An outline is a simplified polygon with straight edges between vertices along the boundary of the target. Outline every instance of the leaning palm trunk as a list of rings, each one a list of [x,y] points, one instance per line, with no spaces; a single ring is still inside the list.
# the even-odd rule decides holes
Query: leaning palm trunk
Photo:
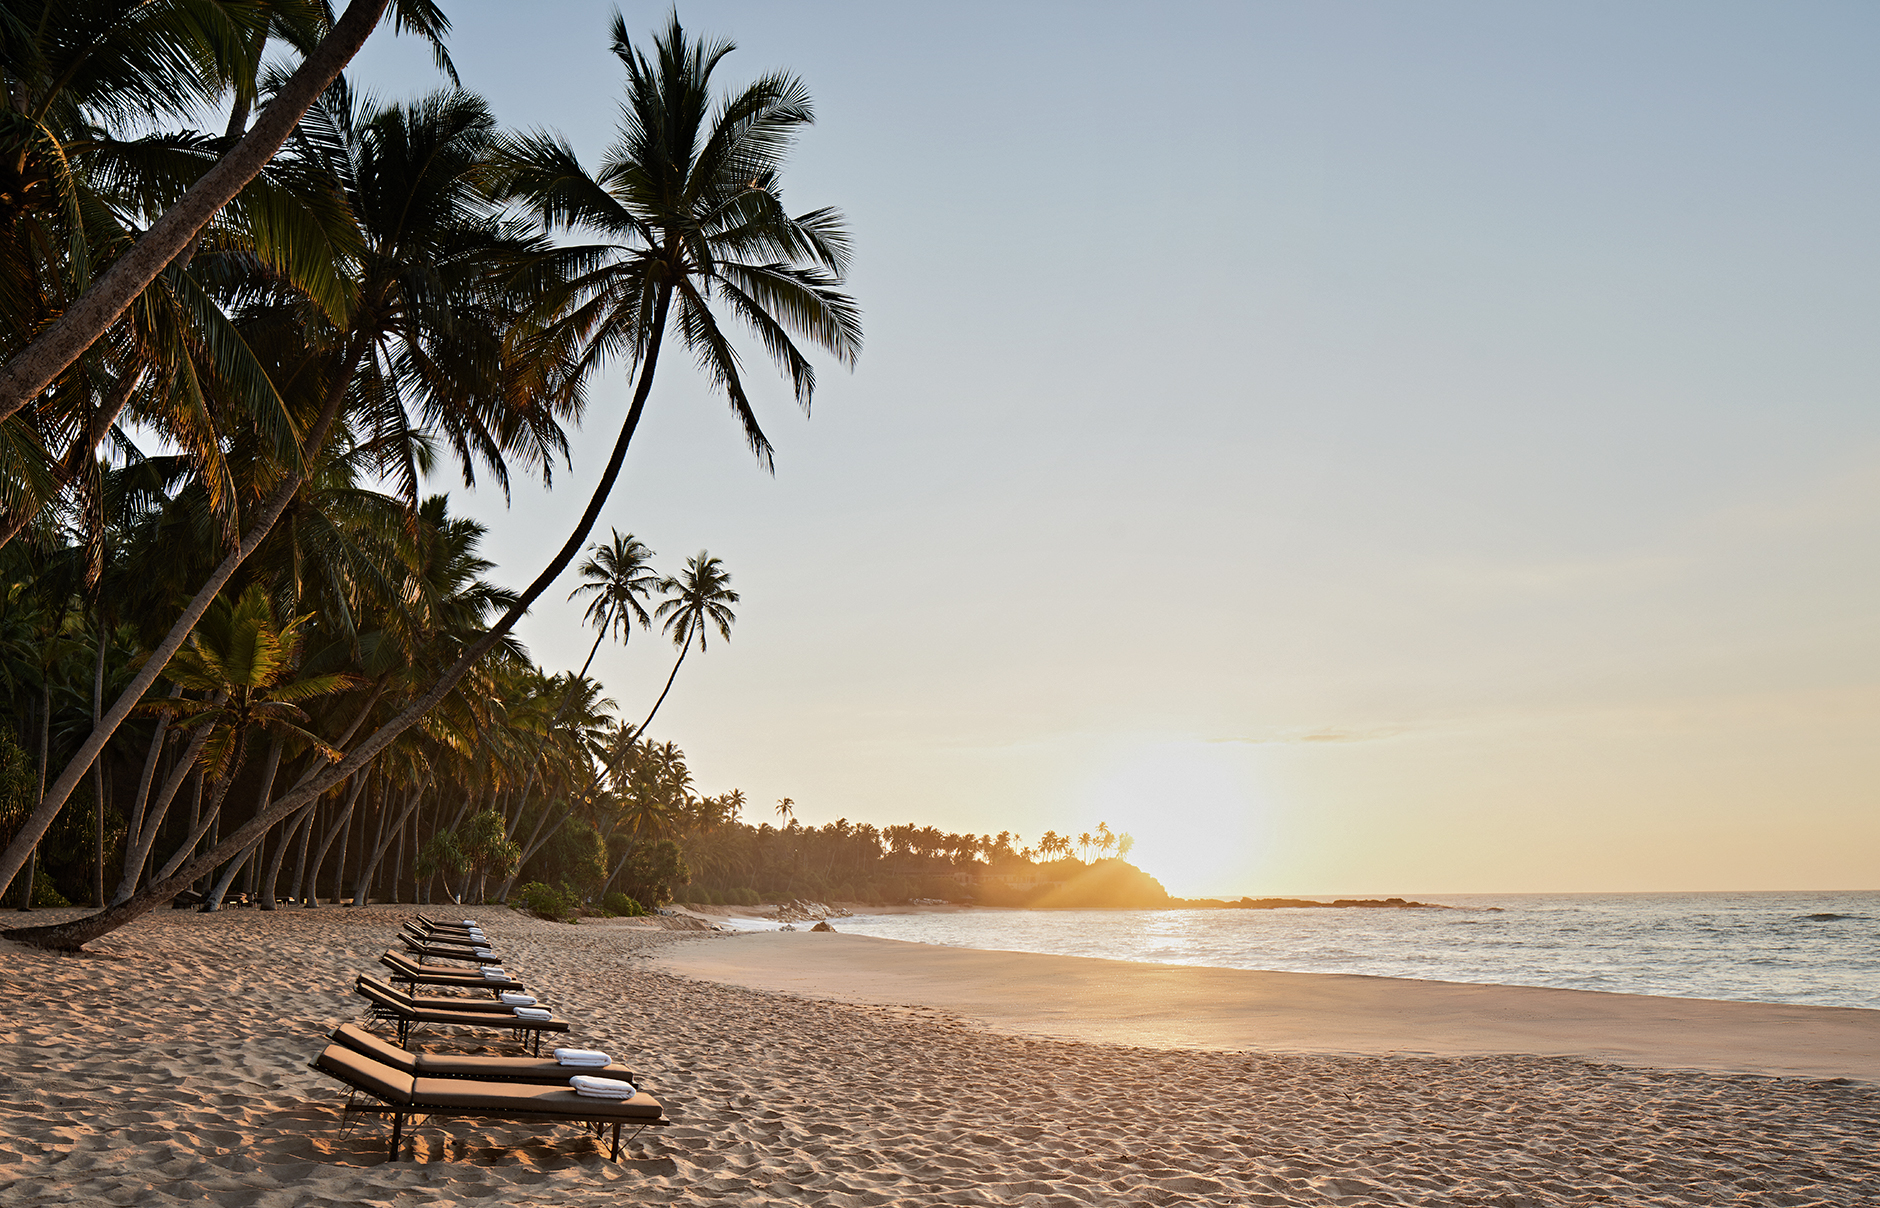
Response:
[[[691,646],[691,635],[688,635],[687,640],[662,692],[644,721],[634,733],[635,738],[643,737],[647,728],[668,694]]]
[[[137,838],[134,852],[127,854],[124,878],[112,899],[114,904],[130,899],[149,861],[152,850],[176,796],[195,768],[196,761],[211,735],[207,727],[199,730],[178,758],[157,799],[149,809]]]
[[[353,900],[356,905],[366,904],[373,879],[385,856],[402,833],[407,821],[416,810],[430,784],[431,776],[428,772],[425,780],[411,796],[398,815],[396,823],[388,828],[385,821],[390,809],[382,806],[377,836],[369,857],[364,859],[354,882]]]
[[[330,825],[310,864],[312,881],[307,894],[309,907],[319,907],[319,876],[327,853],[349,823],[358,801],[366,786],[367,776],[361,775],[355,780],[344,807]],[[335,898],[337,901],[340,886],[335,882]]]
[[[260,849],[260,839],[239,859],[232,861],[228,869],[209,894],[204,904],[205,911],[212,912],[219,910],[223,898],[237,873],[251,861]],[[285,744],[285,740],[277,737],[271,745],[261,778],[261,784],[256,805],[256,813],[264,811],[271,798],[273,786]]]
[[[106,332],[167,265],[185,253],[205,225],[259,173],[285,143],[308,108],[331,85],[379,22],[389,0],[354,0],[261,113],[253,128],[176,202],[50,326],[0,369],[0,422],[27,406]]]
[[[5,938],[60,949],[74,949],[168,902],[196,878],[238,854],[266,830],[346,778],[356,774],[406,730],[448,696],[462,678],[500,643],[521,617],[571,563],[584,544],[616,482],[651,389],[672,296],[672,285],[661,285],[637,388],[610,458],[576,528],[556,556],[494,625],[465,651],[430,689],[363,741],[350,755],[275,802],[267,811],[223,839],[212,850],[156,881],[127,901],[68,923],[6,931]],[[0,881],[6,877],[6,865],[0,862]]]
[[[289,899],[298,902],[303,901],[303,890],[309,844],[318,818],[318,801],[305,806],[305,820],[301,828],[294,880]]]
[[[311,805],[289,820],[282,830],[282,838],[270,860],[257,894],[257,906],[264,911],[271,911],[277,908],[276,890],[287,852],[292,847],[298,846],[303,862],[306,848],[306,832],[315,807]],[[297,874],[296,887],[299,879]]]
[[[133,857],[143,833],[146,810],[167,734],[169,713],[165,710],[158,717],[141,775],[124,844],[123,877],[134,879],[134,874],[141,872],[141,864],[133,865]],[[182,685],[174,685],[170,694],[171,699],[181,696]],[[116,900],[128,895],[129,890],[121,890]]]
[[[209,804],[184,842],[166,863],[153,880],[161,881],[171,876],[189,857],[203,837],[216,827],[228,794],[241,767],[241,760],[238,753],[231,761],[230,767],[216,782]],[[201,867],[202,860],[191,861],[189,866],[196,869],[195,875],[187,878],[186,884],[210,874],[226,859],[232,858],[247,848],[245,844],[222,854],[220,858]],[[211,845],[212,851],[221,852],[224,845],[213,839]],[[239,753],[241,741],[238,734],[232,744]],[[258,839],[258,835],[249,837]]]
[[[221,902],[238,874],[249,865],[259,850],[260,840],[256,845],[251,847],[230,863],[212,887],[202,907],[203,912],[219,912]]]
[[[260,510],[248,532],[196,593],[164,638],[93,730],[0,858],[0,883],[9,882],[51,825],[72,792],[113,735],[151,687],[241,564],[258,548],[307,479],[307,464],[315,457],[340,410],[353,375],[366,350],[364,340],[355,338],[344,355],[338,378],[331,386],[321,414],[311,429],[302,451],[302,469],[287,476]]]

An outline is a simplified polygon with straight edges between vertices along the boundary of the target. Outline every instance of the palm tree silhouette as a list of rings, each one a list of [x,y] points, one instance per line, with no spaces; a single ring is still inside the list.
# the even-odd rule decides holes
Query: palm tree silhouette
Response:
[[[780,174],[795,136],[814,119],[806,88],[793,76],[772,71],[715,104],[710,79],[732,45],[688,38],[674,14],[647,54],[632,44],[620,17],[613,22],[613,49],[628,74],[620,137],[594,176],[585,171],[564,138],[545,133],[506,141],[498,174],[507,196],[525,204],[549,229],[588,231],[598,242],[550,247],[544,239],[506,282],[540,301],[540,333],[482,341],[506,366],[540,366],[531,382],[481,395],[482,373],[463,399],[414,398],[413,408],[478,451],[540,445],[527,430],[541,409],[578,406],[582,384],[603,364],[624,357],[637,378],[613,448],[579,520],[545,567],[480,637],[456,650],[456,659],[430,686],[353,747],[339,764],[309,777],[185,867],[105,912],[30,935],[33,942],[75,948],[171,899],[181,886],[249,846],[269,829],[358,772],[453,693],[576,558],[612,492],[644,411],[674,310],[673,333],[731,405],[762,465],[771,453],[747,396],[736,351],[713,309],[715,304],[745,326],[790,382],[799,405],[808,408],[816,379],[797,339],[852,366],[861,346],[860,310],[841,289],[851,253],[840,212],[826,208],[791,217],[780,202]],[[532,414],[509,417],[479,434],[477,403],[533,398]],[[484,307],[463,324],[443,315],[442,327],[496,332],[515,308]],[[430,280],[420,248],[400,246],[401,258],[421,282]],[[429,361],[387,357],[394,372],[428,373]],[[24,861],[11,847],[0,859],[0,880],[10,879]],[[34,813],[23,850],[29,850],[50,821]]]
[[[633,621],[650,630],[652,619],[639,601],[658,589],[663,581],[648,563],[654,552],[630,533],[624,537],[610,529],[611,541],[592,545],[589,558],[576,569],[585,581],[569,593],[570,600],[582,595],[591,597],[582,619],[597,628],[597,638],[576,679],[583,678],[610,628],[623,644],[629,639]]]
[[[794,812],[794,802],[790,797],[780,798],[775,808],[776,814],[787,822],[793,818]]]
[[[719,559],[702,550],[697,556],[688,560],[684,571],[677,577],[664,580],[660,586],[666,596],[655,609],[655,615],[664,619],[663,630],[681,651],[661,695],[637,731],[643,734],[666,697],[695,639],[702,652],[706,647],[707,627],[715,627],[727,642],[735,616],[729,605],[739,603],[739,594],[729,588],[730,577]]]

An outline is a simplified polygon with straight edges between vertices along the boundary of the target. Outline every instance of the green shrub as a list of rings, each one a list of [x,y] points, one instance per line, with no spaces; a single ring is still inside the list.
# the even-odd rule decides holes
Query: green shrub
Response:
[[[61,894],[43,867],[36,871],[31,904],[37,908],[70,908],[73,904]]]
[[[578,903],[577,897],[565,888],[557,889],[539,882],[531,882],[521,886],[517,892],[525,909],[538,916],[553,921],[559,921],[568,917]]]
[[[635,917],[645,916],[650,913],[633,898],[619,891],[613,891],[604,896],[603,904],[607,913],[614,916]]]
[[[725,894],[726,904],[754,907],[760,904],[759,896],[755,890],[747,886],[727,890]]]

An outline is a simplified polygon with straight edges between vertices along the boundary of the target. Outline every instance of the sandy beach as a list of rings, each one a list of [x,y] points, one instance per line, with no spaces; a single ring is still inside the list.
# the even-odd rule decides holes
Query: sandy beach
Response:
[[[236,1208],[310,1204],[825,1204],[847,1208],[950,1204],[1549,1205],[1609,1204],[1852,1205],[1880,1203],[1880,1013],[1240,971],[1188,970],[899,944],[840,935],[690,936],[606,921],[560,926],[478,907],[507,964],[576,1026],[572,1041],[605,1049],[635,1069],[675,1123],[642,1136],[617,1166],[575,1128],[451,1120],[418,1129],[414,1161],[386,1162],[382,1124],[341,1131],[341,1091],[306,1066],[332,1025],[362,1015],[350,978],[372,968],[410,908],[157,914],[68,956],[1,943],[0,1204],[218,1204]],[[437,1031],[419,1043],[452,1051],[510,1052],[473,1034]]]

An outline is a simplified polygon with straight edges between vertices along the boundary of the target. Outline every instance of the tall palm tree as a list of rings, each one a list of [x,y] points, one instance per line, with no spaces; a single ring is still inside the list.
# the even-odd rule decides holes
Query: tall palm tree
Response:
[[[257,456],[248,490],[262,498],[252,507],[238,544],[223,557],[51,788],[0,861],[0,880],[25,859],[24,836],[43,833],[106,743],[236,571],[258,549],[322,464],[328,438],[362,443],[379,457],[376,471],[403,484],[413,513],[418,509],[413,428],[430,423],[456,452],[467,481],[479,459],[507,486],[505,455],[545,468],[563,445],[556,417],[574,411],[572,396],[552,389],[526,405],[516,403],[517,392],[540,385],[544,356],[522,354],[504,341],[520,301],[500,276],[535,245],[494,210],[481,184],[495,124],[485,104],[467,93],[445,92],[384,109],[355,103],[349,89],[337,85],[311,110],[294,152],[304,171],[338,191],[359,224],[362,248],[353,266],[346,320],[337,327],[303,295],[278,288],[242,288],[244,334],[277,381],[293,383],[303,433],[297,468]],[[503,641],[506,628],[477,657]]]
[[[541,289],[546,322],[540,342],[514,351],[571,352],[576,382],[611,360],[626,357],[637,375],[631,403],[595,490],[568,540],[513,605],[422,694],[356,746],[341,763],[284,796],[190,865],[112,909],[69,924],[14,932],[10,937],[53,947],[78,947],[167,901],[209,862],[218,863],[359,769],[445,698],[575,559],[613,488],[647,403],[675,304],[679,312],[676,335],[736,412],[759,460],[768,466],[770,450],[744,388],[734,347],[710,305],[715,299],[750,332],[790,381],[799,404],[808,409],[814,391],[814,371],[794,340],[801,339],[852,365],[861,347],[860,311],[841,289],[849,258],[848,238],[840,212],[826,208],[793,217],[783,209],[779,188],[782,167],[795,135],[814,120],[806,88],[788,73],[768,73],[714,106],[710,78],[733,45],[689,39],[674,14],[648,54],[633,46],[619,17],[613,24],[613,49],[628,74],[621,137],[595,176],[585,171],[565,141],[547,133],[511,141],[503,165],[508,194],[531,208],[547,227],[590,231],[602,241],[545,253],[538,281],[569,280],[567,290]],[[0,858],[0,878],[11,876],[19,866],[11,850]],[[9,395],[0,382],[0,411]]]
[[[623,536],[611,529],[611,541],[592,546],[589,558],[576,571],[585,580],[568,594],[570,600],[583,595],[590,597],[583,619],[597,629],[597,637],[577,677],[583,679],[610,627],[623,645],[630,636],[632,622],[647,630],[653,621],[641,601],[649,598],[664,582],[649,564],[654,552],[631,534]]]
[[[689,560],[679,576],[662,581],[661,588],[667,595],[655,609],[655,615],[665,619],[663,630],[680,650],[679,657],[659,697],[638,730],[643,734],[667,696],[695,638],[702,652],[706,646],[708,628],[716,627],[727,642],[736,616],[729,607],[739,601],[739,594],[729,588],[730,577],[720,560],[701,550],[700,554]]]
[[[264,590],[257,584],[232,601],[219,602],[166,670],[167,678],[202,697],[170,697],[154,703],[154,709],[180,717],[179,730],[206,730],[210,736],[197,755],[213,787],[209,805],[178,853],[190,850],[215,822],[242,765],[247,740],[255,731],[309,746],[334,762],[341,753],[306,727],[307,715],[299,703],[352,688],[357,681],[345,674],[298,675],[300,632],[312,618],[308,615],[278,624]]]
[[[596,627],[597,636],[584,663],[570,683],[546,731],[539,738],[519,800],[525,805],[537,776],[543,743],[549,738],[586,680],[587,671],[610,630],[625,644],[635,620],[643,629],[650,628],[652,620],[642,603],[663,581],[649,564],[654,552],[631,534],[622,537],[616,530],[610,530],[611,542],[592,546],[590,556],[577,570],[585,581],[570,592],[569,600],[581,595],[591,596],[583,619]],[[522,845],[524,864],[573,816],[572,802],[545,836],[541,833],[550,816],[547,810],[541,812],[533,832]],[[497,901],[505,903],[515,877],[511,876],[497,892]]]
[[[286,143],[304,114],[339,75],[390,7],[400,28],[415,30],[433,43],[442,65],[449,66],[440,43],[449,21],[431,0],[353,0],[277,91],[256,122],[121,255],[25,347],[0,366],[0,422],[24,408],[94,345],[164,269],[182,255],[206,224],[250,182]],[[116,89],[104,92],[104,100],[122,110],[165,107],[199,89],[199,81],[185,74],[181,98],[166,93],[164,73],[140,68],[199,63],[204,57],[194,45],[204,24],[202,10],[245,10],[248,22],[269,20],[268,9],[259,5],[209,4],[55,4],[46,0],[38,14],[9,12],[8,50],[19,45],[17,33],[71,12],[103,17],[98,32],[66,41],[73,58],[65,73],[99,75],[101,65],[116,65],[123,75]],[[103,35],[127,31],[136,36],[121,47],[107,44]],[[232,41],[258,58],[260,46],[241,38],[238,23]],[[28,120],[44,115],[34,110],[18,115]]]

